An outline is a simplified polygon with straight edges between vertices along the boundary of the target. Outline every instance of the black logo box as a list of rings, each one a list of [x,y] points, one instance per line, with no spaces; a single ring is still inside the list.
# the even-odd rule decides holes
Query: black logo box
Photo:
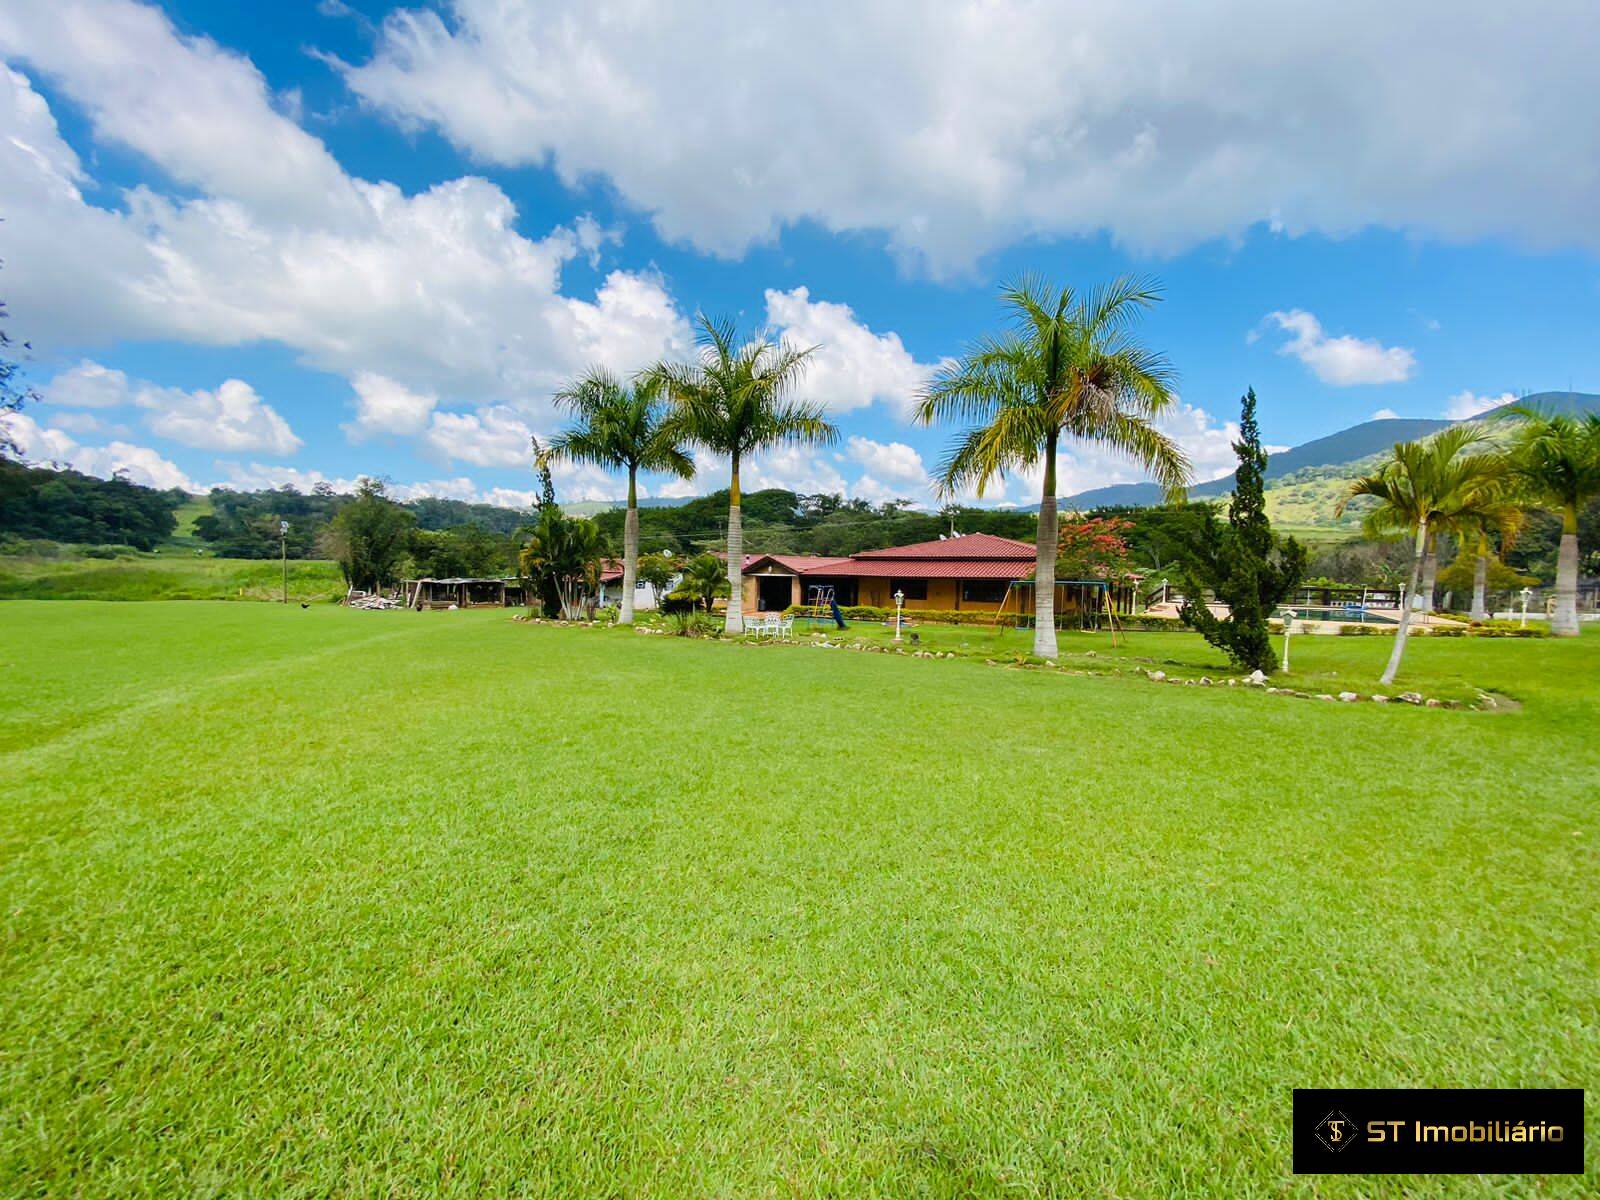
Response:
[[[1296,1089],[1293,1098],[1293,1171],[1305,1174],[1424,1173],[1583,1173],[1584,1090],[1574,1089]],[[1329,1122],[1330,1113],[1337,1124],[1337,1137]]]

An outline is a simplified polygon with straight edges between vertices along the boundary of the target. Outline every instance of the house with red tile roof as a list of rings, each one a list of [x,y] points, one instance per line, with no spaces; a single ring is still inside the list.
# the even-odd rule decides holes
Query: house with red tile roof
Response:
[[[904,546],[860,552],[846,557],[779,555],[749,555],[744,568],[744,612],[777,612],[794,605],[813,603],[830,588],[840,607],[865,606],[893,609],[895,593],[902,594],[907,612],[928,611],[1031,614],[1036,552],[1033,543],[985,533],[972,533]],[[1057,581],[1057,613],[1065,614],[1102,609],[1105,581],[1065,579]],[[1119,580],[1109,587],[1116,612],[1131,612],[1135,600],[1132,583]]]

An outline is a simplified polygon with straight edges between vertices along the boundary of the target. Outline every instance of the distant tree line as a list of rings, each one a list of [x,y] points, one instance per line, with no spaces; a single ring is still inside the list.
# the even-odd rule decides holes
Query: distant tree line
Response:
[[[189,497],[180,490],[163,491],[136,485],[123,478],[101,479],[74,471],[31,466],[0,457],[0,535],[12,538],[99,545],[123,545],[149,551],[170,537],[176,526],[175,510]]]
[[[353,501],[353,495],[336,492],[329,484],[318,484],[308,494],[291,486],[252,492],[218,488],[210,491],[211,512],[195,520],[194,536],[220,557],[275,558],[280,554],[280,520],[289,521],[287,553],[290,558],[311,558],[323,555],[322,540],[338,512]],[[424,498],[399,504],[418,531],[444,531],[471,527],[506,539],[530,520],[526,512],[485,504],[474,504],[452,499]],[[435,553],[445,548],[437,539],[425,540],[419,546],[431,544]]]
[[[744,492],[741,501],[744,541],[748,552],[840,556],[883,547],[937,539],[942,534],[983,532],[1029,540],[1037,518],[1026,512],[951,506],[934,513],[914,510],[907,499],[876,504],[833,494],[803,494],[779,488]],[[725,489],[672,506],[639,509],[640,543],[644,550],[685,555],[725,548],[729,491]],[[620,543],[626,514],[618,509],[599,513],[594,519],[609,539]]]

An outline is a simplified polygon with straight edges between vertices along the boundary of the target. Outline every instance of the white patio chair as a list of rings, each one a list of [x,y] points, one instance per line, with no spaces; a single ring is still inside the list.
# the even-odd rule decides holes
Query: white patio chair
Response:
[[[794,618],[791,614],[780,617],[778,624],[778,635],[781,640],[793,640]]]
[[[744,616],[743,621],[743,631],[746,636],[754,636],[759,639],[766,633],[766,618],[759,616]]]

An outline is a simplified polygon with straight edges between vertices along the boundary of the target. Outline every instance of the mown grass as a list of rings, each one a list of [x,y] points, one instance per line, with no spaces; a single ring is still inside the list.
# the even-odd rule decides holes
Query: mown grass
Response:
[[[1353,691],[1365,697],[1377,692],[1392,697],[1404,691],[1421,691],[1428,697],[1475,705],[1486,690],[1515,699],[1514,692],[1498,692],[1498,683],[1515,689],[1522,680],[1516,671],[1509,679],[1496,672],[1494,663],[1522,661],[1496,650],[1415,654],[1410,648],[1394,685],[1381,687],[1378,680],[1393,643],[1388,636],[1352,637],[1298,634],[1292,637],[1289,672],[1275,672],[1271,685],[1318,695]],[[1086,633],[1059,631],[1056,664],[1060,669],[1144,678],[1156,670],[1175,680],[1210,678],[1219,682],[1243,674],[1224,657],[1174,623],[1174,630]],[[960,626],[906,622],[900,643],[894,641],[893,622],[850,621],[842,632],[830,620],[795,619],[792,643],[834,642],[848,650],[856,644],[913,655],[920,650],[951,654],[999,666],[1043,664],[1033,653],[1033,630],[978,625]],[[1275,661],[1281,662],[1282,640],[1274,636]],[[1415,636],[1409,646],[1420,645],[1424,635]],[[1510,640],[1478,638],[1475,643]]]
[[[282,595],[282,567],[278,561],[202,557],[176,546],[160,553],[127,552],[110,559],[80,557],[0,556],[0,599],[127,600],[276,600]],[[290,598],[293,602],[331,600],[344,596],[345,586],[335,563],[317,560],[291,560],[288,565]]]
[[[6,604],[3,828],[0,844],[0,1195],[1224,1196],[1585,1195],[1597,1182],[1593,1148],[1585,1178],[1310,1178],[1290,1174],[1288,1111],[1293,1086],[1590,1086],[1600,1063],[1600,918],[1595,903],[1600,755],[1592,718],[1600,642],[1418,641],[1411,651],[1419,682],[1460,675],[1523,700],[1521,711],[1493,714],[1284,701],[1261,694],[807,648],[779,650],[594,629],[521,626],[501,612],[371,613],[265,605]],[[1377,675],[1387,639],[1304,639],[1333,668]],[[1155,634],[1172,658],[1219,665],[1193,638]]]

